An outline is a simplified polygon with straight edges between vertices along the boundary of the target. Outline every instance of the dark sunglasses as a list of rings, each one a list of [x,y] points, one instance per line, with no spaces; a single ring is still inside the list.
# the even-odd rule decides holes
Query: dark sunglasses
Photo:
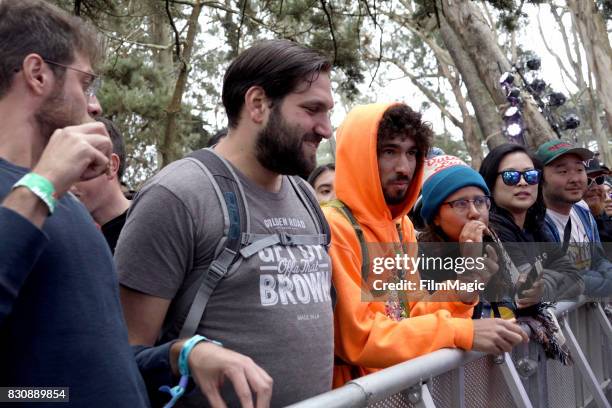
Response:
[[[593,185],[593,183],[596,183],[598,185],[602,185],[605,181],[605,176],[603,175],[592,178],[588,177],[588,185],[589,187]]]
[[[516,170],[507,170],[497,173],[502,176],[503,183],[510,186],[517,185],[520,181],[521,175],[526,183],[530,185],[535,185],[539,183],[541,174],[540,170],[532,169],[521,172]]]

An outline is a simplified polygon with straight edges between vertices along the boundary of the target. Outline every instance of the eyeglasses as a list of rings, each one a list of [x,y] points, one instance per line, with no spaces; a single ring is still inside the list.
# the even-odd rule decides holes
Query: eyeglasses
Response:
[[[489,210],[491,206],[490,196],[475,196],[473,200],[464,199],[460,199],[442,203],[444,205],[448,205],[459,214],[463,214],[470,210],[470,203],[473,203],[476,210],[480,212],[484,210]]]
[[[602,185],[605,181],[605,176],[603,175],[598,176],[593,178],[588,177],[588,187],[591,187],[594,183],[598,185]]]
[[[516,170],[507,170],[497,173],[502,176],[502,180],[506,185],[511,186],[517,185],[520,181],[521,175],[526,183],[530,185],[535,185],[539,183],[541,174],[540,170],[532,169],[521,172]]]
[[[94,97],[97,93],[101,87],[102,83],[101,79],[98,75],[85,71],[72,67],[59,63],[45,59],[42,60],[49,64],[61,67],[65,69],[69,69],[86,75],[90,77],[90,80],[88,85],[84,92],[89,97]]]

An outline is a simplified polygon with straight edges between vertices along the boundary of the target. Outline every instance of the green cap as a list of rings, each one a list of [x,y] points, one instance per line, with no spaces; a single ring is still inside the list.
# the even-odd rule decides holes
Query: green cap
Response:
[[[536,157],[545,165],[546,165],[565,154],[574,154],[580,157],[584,161],[590,160],[594,155],[594,153],[585,148],[576,147],[571,143],[567,141],[556,139],[558,140],[552,140],[541,145],[536,152]]]

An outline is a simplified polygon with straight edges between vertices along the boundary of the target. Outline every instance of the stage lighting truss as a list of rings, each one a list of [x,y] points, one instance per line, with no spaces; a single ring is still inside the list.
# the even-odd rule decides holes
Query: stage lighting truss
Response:
[[[580,125],[580,121],[579,117],[575,114],[570,114],[563,118],[564,120],[562,127],[563,130],[572,130],[577,129]]]
[[[557,108],[565,104],[567,100],[567,98],[563,93],[559,92],[553,92],[548,95],[548,104],[550,107]]]
[[[571,131],[575,138],[577,129],[580,124],[580,118],[574,113],[562,117],[556,110],[567,102],[567,97],[563,93],[552,91],[546,82],[540,76],[541,58],[529,51],[519,64],[512,66],[512,70],[502,74],[499,81],[508,102],[507,108],[503,114],[505,135],[511,142],[522,143],[525,129],[521,109],[522,101],[521,92],[526,92],[530,94],[537,104],[540,111],[560,139],[562,131]]]
[[[504,132],[507,139],[511,142],[520,144],[524,144],[523,136],[523,132],[524,126],[522,118],[522,114],[518,106],[511,106],[506,109],[503,116],[504,122]]]

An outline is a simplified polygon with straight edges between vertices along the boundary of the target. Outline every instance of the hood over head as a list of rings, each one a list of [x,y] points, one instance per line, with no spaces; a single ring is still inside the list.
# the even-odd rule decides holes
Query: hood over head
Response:
[[[351,210],[360,223],[376,226],[388,225],[393,219],[384,197],[378,168],[377,147],[377,138],[380,121],[387,109],[400,103],[378,103],[358,106],[351,110],[336,133],[337,144],[336,149],[336,172],[335,185],[337,198],[344,202]],[[408,213],[417,199],[421,188],[423,173],[423,156],[417,159],[417,164],[401,212],[395,219],[400,219]]]

